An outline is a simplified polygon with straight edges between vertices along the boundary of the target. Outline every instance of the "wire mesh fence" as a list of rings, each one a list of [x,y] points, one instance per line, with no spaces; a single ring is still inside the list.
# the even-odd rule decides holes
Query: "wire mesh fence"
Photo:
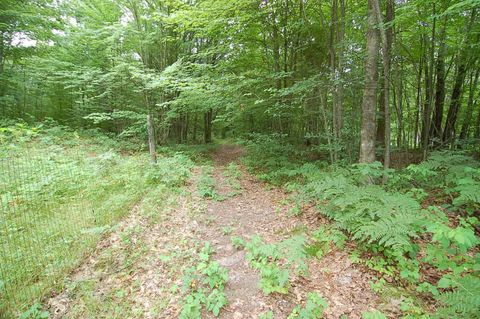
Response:
[[[49,290],[60,284],[65,273],[77,264],[88,248],[92,247],[102,230],[125,211],[113,205],[111,210],[107,205],[98,208],[99,197],[106,196],[104,189],[110,187],[117,189],[117,194],[122,191],[118,186],[107,183],[97,176],[109,173],[100,170],[103,166],[93,166],[91,161],[82,154],[70,154],[66,157],[63,151],[50,148],[41,150],[29,149],[28,151],[8,152],[8,156],[0,154],[0,317],[11,317],[25,310]],[[92,189],[88,186],[98,182],[106,185],[97,185]],[[122,205],[130,202],[120,200]],[[102,162],[96,159],[95,163]]]

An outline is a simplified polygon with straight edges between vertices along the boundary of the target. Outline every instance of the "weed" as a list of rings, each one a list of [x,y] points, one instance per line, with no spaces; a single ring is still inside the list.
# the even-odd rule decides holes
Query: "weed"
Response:
[[[42,308],[40,304],[37,303],[33,305],[25,312],[24,312],[20,315],[20,319],[44,319],[49,318],[49,314],[48,311],[46,311],[42,310]]]
[[[228,226],[224,226],[223,228],[222,226],[222,231],[223,235],[229,235],[231,234],[233,230],[232,227]]]
[[[181,319],[187,319],[200,318],[203,305],[205,305],[206,310],[212,312],[215,316],[219,315],[221,308],[225,306],[228,302],[224,293],[225,284],[228,280],[228,274],[226,269],[222,267],[216,262],[211,260],[211,256],[214,252],[209,242],[205,244],[198,254],[199,260],[197,265],[186,270],[183,281],[184,291],[187,293],[183,301],[182,310],[180,316]]]
[[[260,315],[258,319],[273,319],[273,312],[271,311],[266,312],[261,314]]]
[[[227,167],[225,174],[228,178],[228,182],[230,186],[233,190],[228,196],[233,197],[241,193],[242,187],[240,183],[240,180],[242,176],[242,173],[236,163],[232,162]]]
[[[328,306],[327,302],[316,292],[308,293],[306,304],[304,308],[297,306],[293,309],[292,313],[288,317],[288,319],[296,319],[294,318],[303,319],[317,319],[322,318],[323,312]]]
[[[213,177],[213,166],[203,166],[202,173],[198,182],[198,186],[197,187],[199,195],[204,198],[209,198],[217,201],[221,201],[226,200],[224,196],[219,195],[215,189],[215,181]]]
[[[363,312],[362,315],[362,319],[387,319],[387,317],[385,315],[378,311],[375,311],[371,312]]]

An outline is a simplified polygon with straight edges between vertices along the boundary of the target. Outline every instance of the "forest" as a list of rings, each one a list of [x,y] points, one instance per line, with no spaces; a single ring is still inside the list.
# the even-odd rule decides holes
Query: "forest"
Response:
[[[480,0],[0,0],[0,318],[225,318],[229,319],[410,318],[480,318]]]

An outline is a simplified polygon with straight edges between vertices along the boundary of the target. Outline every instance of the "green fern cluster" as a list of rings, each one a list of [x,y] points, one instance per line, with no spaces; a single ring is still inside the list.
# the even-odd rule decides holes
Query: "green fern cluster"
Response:
[[[411,244],[411,238],[416,237],[422,228],[423,220],[419,203],[409,195],[398,193],[389,193],[380,186],[376,185],[356,185],[353,181],[342,174],[337,174],[308,184],[305,189],[311,197],[326,203],[323,213],[330,218],[336,221],[340,227],[351,233],[355,239],[369,243],[374,243],[384,247],[388,247],[404,251],[409,251]]]
[[[445,288],[452,288],[455,290],[448,290],[438,296],[437,299],[440,302],[441,306],[437,311],[436,316],[440,318],[480,318],[480,278],[470,275],[453,277],[449,281]]]
[[[428,160],[418,165],[410,165],[407,170],[411,175],[413,180],[422,183],[425,187],[432,188],[439,188],[444,189],[445,193],[453,197],[452,204],[457,208],[462,207],[471,212],[480,208],[480,163],[463,152],[442,151],[431,154]]]

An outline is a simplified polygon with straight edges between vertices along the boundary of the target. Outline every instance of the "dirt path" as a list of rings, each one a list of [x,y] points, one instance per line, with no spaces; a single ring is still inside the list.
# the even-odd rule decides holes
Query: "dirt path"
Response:
[[[316,291],[329,303],[324,318],[340,318],[343,314],[350,318],[361,318],[361,312],[380,309],[395,318],[396,306],[389,308],[371,291],[369,283],[370,275],[351,263],[346,252],[334,250],[319,259],[315,258],[308,259],[309,277],[293,276],[288,294],[278,294],[264,295],[260,288],[260,277],[258,272],[250,267],[245,259],[245,251],[235,249],[231,242],[231,235],[247,239],[259,234],[267,243],[277,243],[299,232],[309,232],[323,223],[315,211],[306,212],[299,217],[289,216],[286,195],[278,189],[267,190],[267,186],[241,168],[240,189],[233,197],[231,181],[227,175],[227,164],[237,161],[243,152],[239,146],[223,145],[212,154],[214,164],[213,175],[216,191],[223,200],[201,198],[196,191],[201,172],[198,168],[194,173],[191,184],[183,194],[158,199],[155,193],[138,204],[127,219],[121,223],[114,233],[100,242],[94,254],[86,260],[68,279],[63,292],[50,298],[46,303],[54,318],[178,318],[181,308],[182,272],[204,242],[210,242],[216,252],[212,257],[229,271],[229,279],[225,288],[228,304],[221,312],[219,318],[232,319],[255,318],[268,311],[272,311],[275,319],[285,319],[295,306],[304,304],[308,293]],[[213,318],[213,315],[205,313],[204,318]]]
[[[244,257],[245,251],[233,249],[231,242],[231,235],[248,238],[258,234],[267,242],[278,242],[289,237],[295,232],[302,229],[311,230],[323,223],[315,212],[306,213],[300,217],[287,216],[288,206],[284,205],[286,195],[278,189],[267,190],[265,185],[242,169],[243,176],[241,180],[242,191],[237,196],[228,197],[232,190],[225,176],[226,165],[243,154],[240,147],[226,145],[218,148],[213,155],[214,165],[214,175],[217,191],[227,199],[220,201],[209,201],[207,208],[207,219],[214,221],[213,225],[203,225],[200,235],[213,244],[217,252],[216,259],[229,270],[230,278],[226,290],[230,304],[220,318],[257,318],[260,313],[271,310],[276,318],[286,318],[294,306],[305,301],[308,292],[316,291],[330,304],[325,314],[325,318],[338,318],[342,315],[346,315],[350,318],[360,318],[362,312],[377,309],[380,299],[372,292],[368,283],[370,276],[353,266],[346,253],[341,251],[332,251],[320,260],[314,258],[309,260],[309,278],[297,277],[292,284],[291,292],[286,295],[274,294],[266,297],[259,288],[260,279],[258,273],[250,268]],[[221,233],[225,228],[231,228],[231,234]]]

